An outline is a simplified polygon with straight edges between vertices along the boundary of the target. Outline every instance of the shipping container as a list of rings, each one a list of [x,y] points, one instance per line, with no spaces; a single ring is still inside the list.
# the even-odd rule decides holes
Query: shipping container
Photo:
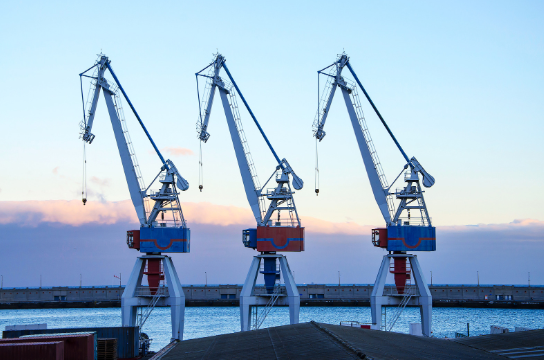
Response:
[[[31,343],[27,342],[17,343],[0,343],[0,359],[11,360],[64,360],[64,343],[60,340],[55,342],[35,342]]]
[[[30,335],[36,337],[26,337],[11,339],[0,339],[0,344],[9,343],[28,343],[51,342],[64,341],[64,360],[96,360],[95,334],[93,331],[92,333],[78,334]]]
[[[57,329],[33,330],[3,331],[3,338],[17,338],[26,335],[42,334],[65,333],[90,332],[96,332],[97,338],[117,338],[118,359],[138,357],[139,349],[139,327],[102,327],[90,328],[63,328]]]

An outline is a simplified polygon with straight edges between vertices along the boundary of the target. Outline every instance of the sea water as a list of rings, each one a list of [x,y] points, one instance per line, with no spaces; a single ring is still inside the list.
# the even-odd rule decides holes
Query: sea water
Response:
[[[470,323],[470,335],[489,334],[490,324],[506,327],[513,331],[515,326],[530,328],[544,328],[544,310],[533,309],[433,308],[432,335],[436,337],[454,337],[456,332],[467,334],[467,323]],[[108,327],[121,326],[121,308],[93,308],[91,309],[44,309],[0,310],[0,331],[3,331],[6,325],[47,323],[48,328],[91,327]],[[185,314],[184,340],[240,331],[240,312],[238,307],[187,307]],[[342,321],[357,321],[361,323],[371,323],[370,307],[300,307],[300,323],[312,321],[331,324],[338,324]],[[144,324],[143,331],[152,339],[151,350],[156,351],[168,344],[171,337],[170,308],[156,308]],[[420,322],[419,308],[406,308],[393,326],[392,331],[408,333],[410,323]],[[261,327],[262,328],[289,324],[288,307],[275,307],[267,316]],[[387,321],[391,324],[395,308],[388,308]]]

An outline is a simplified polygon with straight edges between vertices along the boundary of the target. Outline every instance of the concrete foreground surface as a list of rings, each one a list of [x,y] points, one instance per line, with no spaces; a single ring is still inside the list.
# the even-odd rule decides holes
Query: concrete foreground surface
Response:
[[[539,330],[465,338],[456,340],[420,337],[404,334],[371,330],[311,322],[302,324],[281,326],[245,332],[241,332],[183,341],[171,345],[153,357],[152,360],[203,359],[365,359],[501,359],[509,358],[544,359],[544,330]]]

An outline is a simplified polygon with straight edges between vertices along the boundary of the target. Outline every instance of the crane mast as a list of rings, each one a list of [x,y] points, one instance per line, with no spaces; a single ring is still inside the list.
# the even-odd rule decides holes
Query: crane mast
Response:
[[[101,54],[94,65],[80,74],[80,82],[83,77],[91,79],[91,93],[86,108],[82,85],[83,119],[80,125],[80,136],[84,142],[84,148],[88,144],[92,144],[95,139],[92,129],[100,93],[104,95],[129,191],[140,225],[139,230],[128,230],[126,239],[128,247],[146,254],[137,258],[121,299],[121,317],[123,326],[139,326],[141,346],[149,346],[149,340],[141,330],[151,311],[157,306],[171,306],[172,339],[183,340],[185,298],[181,283],[171,258],[160,253],[190,253],[190,230],[187,226],[178,196],[179,190],[186,191],[190,185],[181,175],[172,161],[163,157],[114,72],[107,57]],[[123,113],[120,93],[122,94],[161,161],[160,171],[147,188],[144,183]],[[157,179],[160,186],[160,190],[149,190]],[[109,83],[105,76],[107,70],[113,78],[113,82]],[[147,287],[142,282],[145,274],[147,278]],[[93,76],[86,74],[94,68]],[[84,190],[83,205],[87,201]]]
[[[216,54],[212,62],[196,74],[197,84],[200,76],[207,80],[202,103],[198,91],[200,111],[197,126],[198,139],[205,144],[210,139],[209,122],[216,90],[219,92],[246,195],[258,227],[243,230],[243,246],[257,250],[261,254],[255,256],[240,295],[241,321],[241,330],[245,331],[250,329],[250,306],[265,305],[265,309],[259,320],[255,320],[255,328],[258,328],[274,304],[289,305],[291,324],[298,323],[300,300],[299,294],[285,256],[278,252],[304,252],[304,231],[294,201],[294,189],[299,190],[303,188],[303,181],[295,173],[286,159],[280,159],[265,134],[230,72],[222,55]],[[236,99],[236,94],[240,97],[275,159],[277,163],[273,172],[264,185],[260,185],[245,133],[242,124]],[[254,290],[259,270],[264,276],[266,295],[256,295]],[[279,264],[288,296],[277,301],[279,288],[276,284],[280,278]],[[270,188],[266,188],[273,178],[277,184]],[[228,80],[220,76],[221,68],[226,73]],[[287,212],[286,221],[282,221],[281,216]],[[261,261],[264,261],[264,270],[260,271]],[[272,218],[277,213],[277,219]]]

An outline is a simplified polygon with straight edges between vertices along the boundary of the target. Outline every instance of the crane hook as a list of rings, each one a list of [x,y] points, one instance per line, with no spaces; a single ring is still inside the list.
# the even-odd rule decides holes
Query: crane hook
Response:
[[[201,193],[202,192],[203,186],[204,185],[199,185],[199,189]]]

